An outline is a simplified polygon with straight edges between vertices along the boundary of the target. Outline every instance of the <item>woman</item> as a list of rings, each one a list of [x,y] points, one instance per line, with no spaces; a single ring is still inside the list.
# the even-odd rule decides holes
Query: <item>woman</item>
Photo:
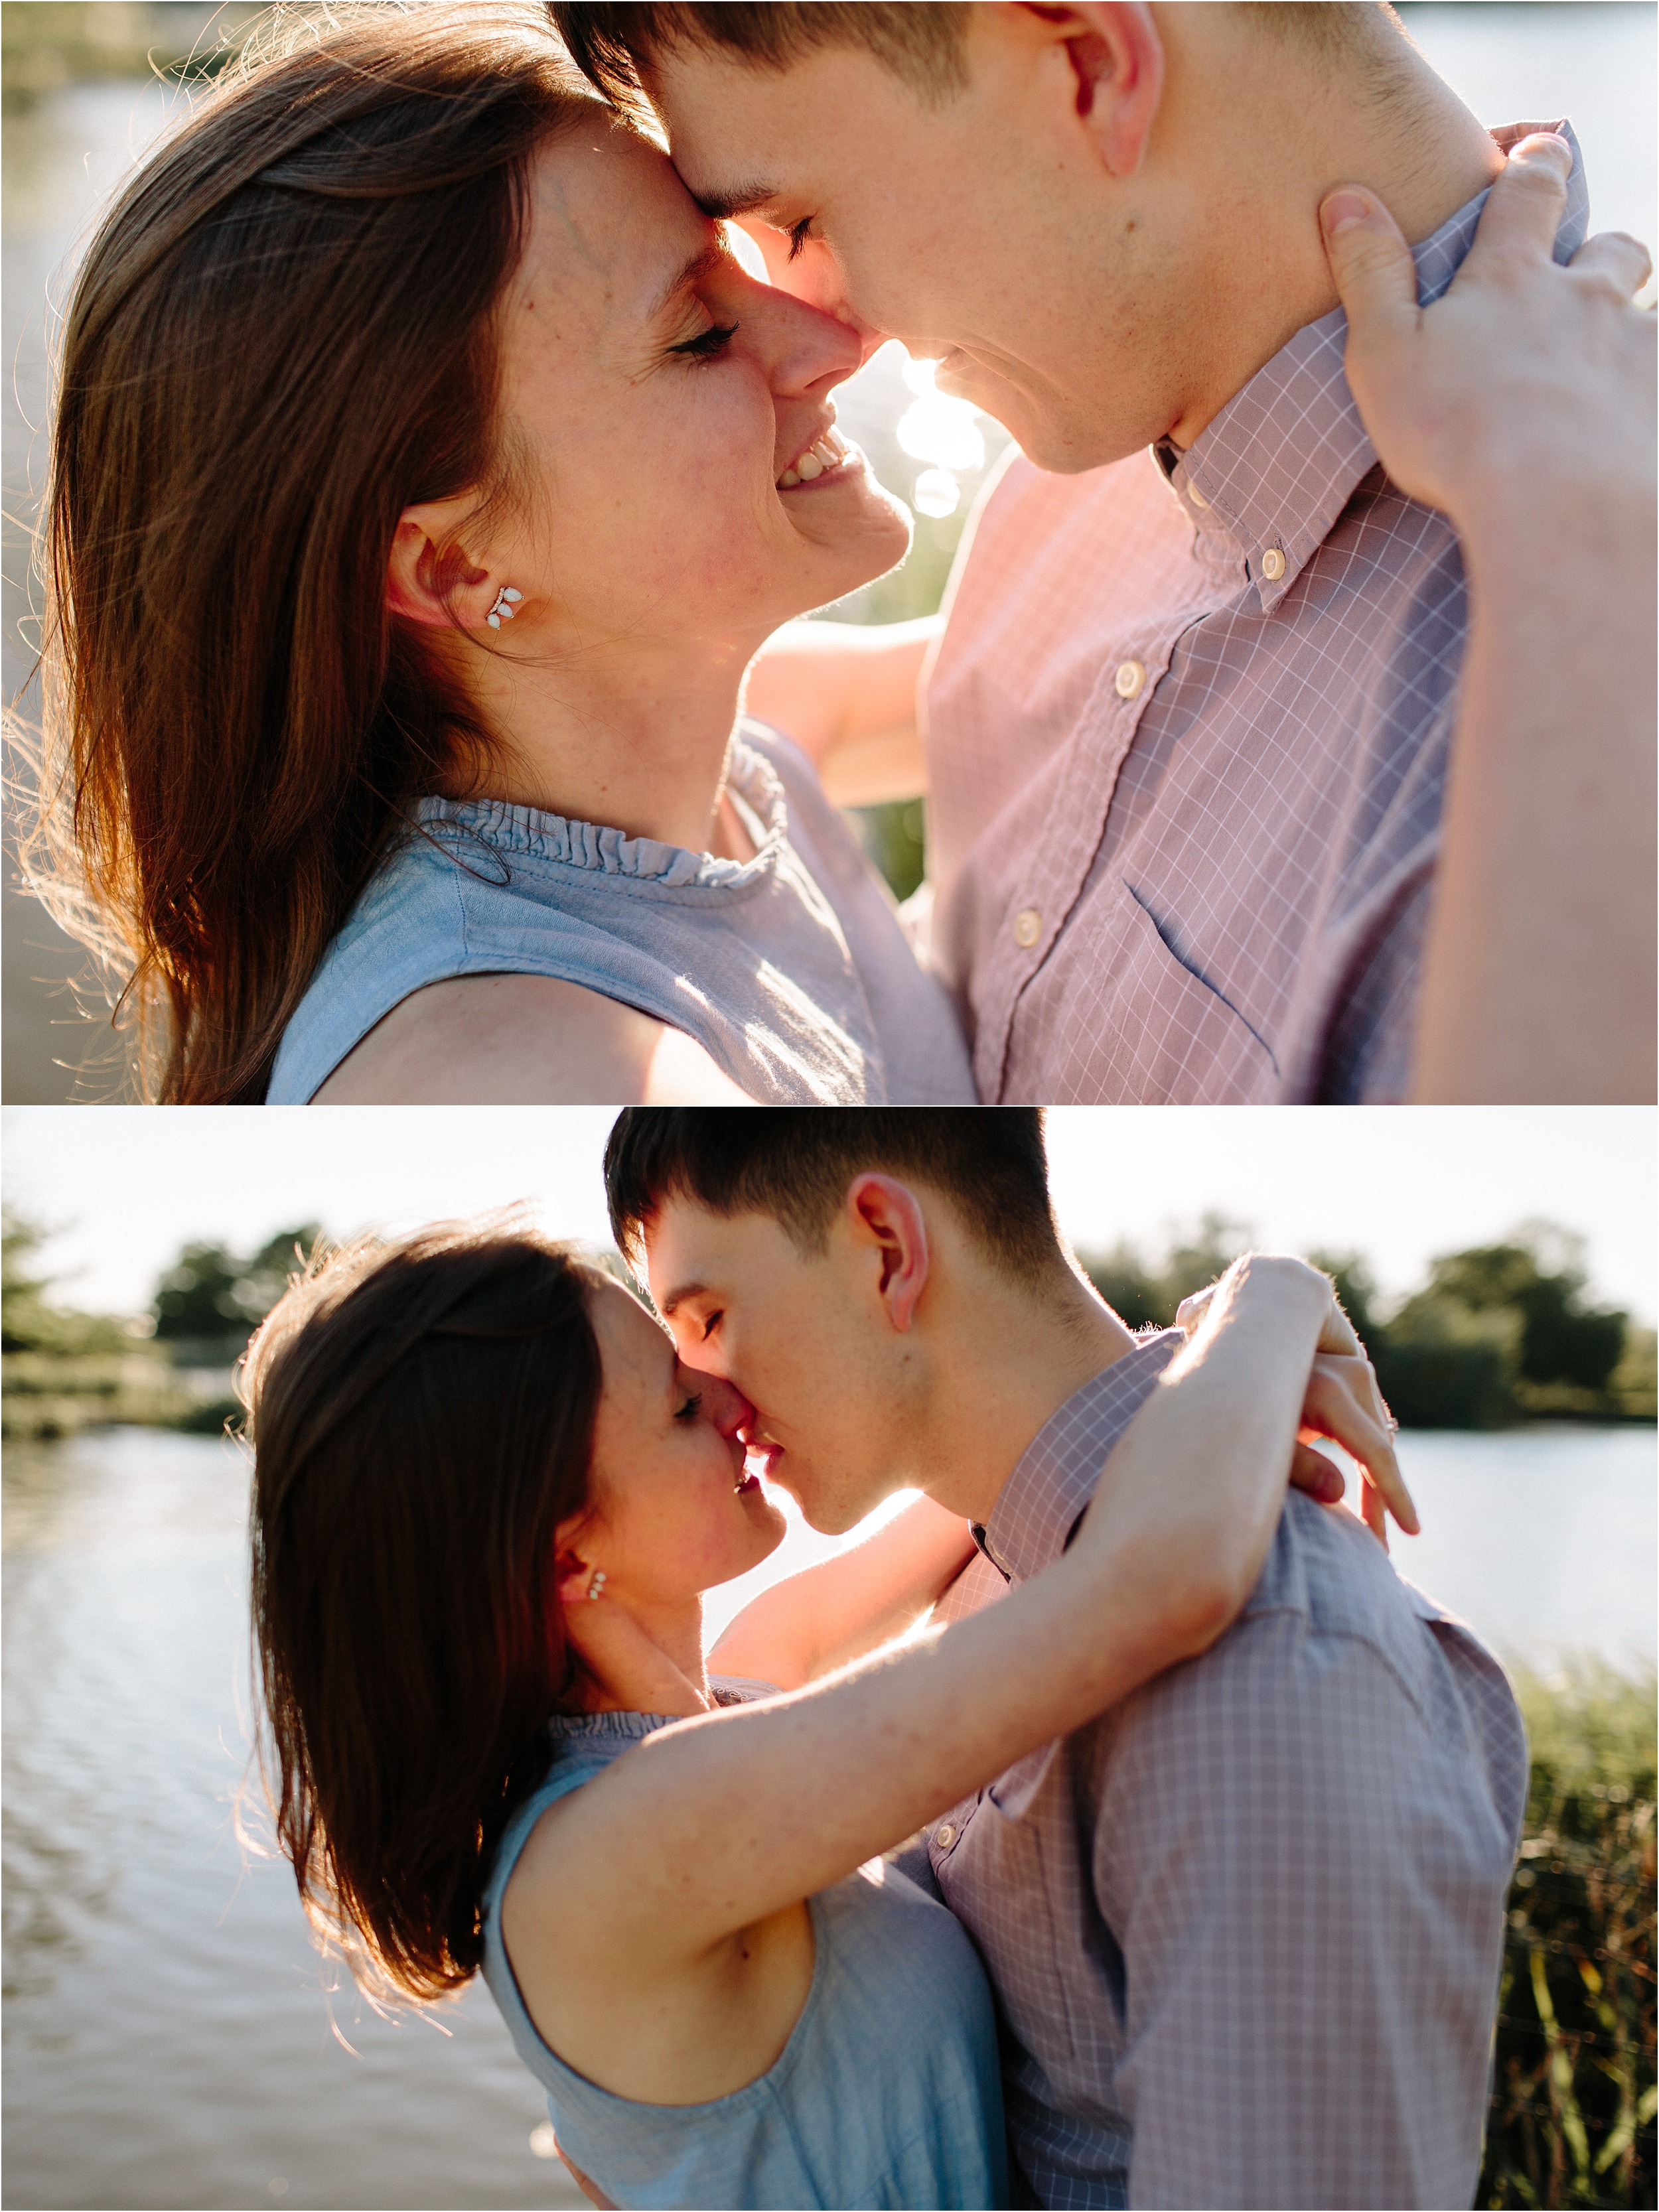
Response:
[[[66,325],[46,525],[49,691],[45,787],[60,902],[81,901],[150,1035],[149,1093],[174,1103],[438,1098],[970,1101],[971,1080],[952,1012],[914,957],[885,895],[799,754],[738,715],[742,672],[767,634],[902,559],[908,525],[836,431],[830,392],[859,364],[851,331],[744,275],[666,162],[572,79],[535,8],[370,9],[236,75],[151,158],[119,199],[87,256]]]
[[[1329,1497],[1334,1472],[1295,1442],[1315,1353],[1353,1348],[1326,1280],[1297,1261],[1250,1259],[1231,1269],[1116,1452],[1066,1558],[984,1612],[811,1685],[825,1666],[871,1650],[930,1605],[974,1551],[967,1528],[927,1501],[732,1628],[715,1652],[750,1680],[710,1678],[702,1644],[702,1593],[764,1559],[782,1535],[781,1516],[743,1462],[749,1407],[728,1384],[680,1367],[668,1334],[626,1291],[557,1246],[485,1225],[345,1254],[290,1291],[257,1337],[247,1374],[254,1442],[253,1601],[280,1836],[313,1918],[366,1978],[419,1998],[456,1989],[482,1966],[524,2058],[545,2087],[567,2154],[621,2205],[985,2205],[1006,2201],[995,2038],[988,1997],[967,1940],[943,1910],[873,1857],[1010,1764],[1218,1636],[1246,1600],[1279,1516],[1285,1474]]]

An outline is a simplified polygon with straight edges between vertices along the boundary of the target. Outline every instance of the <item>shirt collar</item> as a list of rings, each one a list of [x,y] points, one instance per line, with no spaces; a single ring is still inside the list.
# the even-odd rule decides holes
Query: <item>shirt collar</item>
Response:
[[[1378,461],[1346,382],[1343,364],[1348,325],[1340,307],[1301,330],[1249,380],[1183,453],[1165,441],[1155,450],[1170,480],[1202,530],[1228,533],[1246,562],[1265,613],[1273,611],[1335,522],[1356,487]],[[1488,191],[1482,191],[1414,248],[1419,305],[1426,307],[1447,291],[1473,240]],[[1580,149],[1565,121],[1498,126],[1491,134],[1504,150],[1531,131],[1557,130],[1573,149],[1565,210],[1556,236],[1554,259],[1565,264],[1585,239],[1589,222],[1588,190]],[[1263,559],[1276,553],[1283,562],[1279,575],[1269,577]]]
[[[981,1548],[1003,1574],[1013,1582],[1024,1581],[1060,1556],[1093,1493],[1105,1461],[1184,1339],[1182,1331],[1170,1329],[1143,1340],[1074,1393],[1048,1420],[1027,1449],[1005,1485],[981,1536]]]

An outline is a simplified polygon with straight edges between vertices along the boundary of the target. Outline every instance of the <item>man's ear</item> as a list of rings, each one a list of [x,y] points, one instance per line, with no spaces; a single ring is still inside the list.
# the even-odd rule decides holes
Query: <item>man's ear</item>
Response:
[[[1129,179],[1139,169],[1162,90],[1164,70],[1164,49],[1149,7],[1141,0],[1076,0],[1073,5],[1044,5],[1024,0],[1020,12],[1041,19],[1054,43],[1064,46],[1070,68],[1075,107],[1110,175]]]
[[[847,1193],[846,1213],[856,1246],[872,1249],[879,1260],[878,1294],[896,1331],[908,1333],[929,1273],[930,1259],[926,1224],[921,1204],[908,1186],[889,1176],[869,1171],[854,1179]]]
[[[468,512],[461,501],[444,501],[406,507],[398,520],[387,566],[386,601],[389,612],[418,627],[482,629],[496,587],[486,568],[475,567],[464,548],[450,534]]]

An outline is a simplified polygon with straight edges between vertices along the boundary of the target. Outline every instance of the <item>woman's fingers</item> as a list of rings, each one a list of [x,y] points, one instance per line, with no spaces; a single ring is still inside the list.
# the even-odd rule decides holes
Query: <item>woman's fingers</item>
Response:
[[[1327,1316],[1316,1348],[1316,1355],[1364,1359],[1364,1348],[1348,1317],[1343,1310],[1333,1290],[1330,1310]]]
[[[1415,328],[1418,308],[1415,267],[1409,245],[1386,206],[1364,186],[1344,185],[1326,195],[1318,213],[1329,266],[1350,325],[1349,346],[1372,350]]]
[[[1365,1474],[1364,1516],[1378,1534],[1384,1506],[1407,1534],[1420,1533],[1420,1522],[1398,1463],[1391,1421],[1369,1361],[1363,1357],[1319,1356],[1315,1359],[1303,1411],[1304,1434],[1329,1437],[1359,1463]]]
[[[1569,265],[1575,274],[1601,277],[1620,303],[1628,301],[1645,284],[1654,268],[1649,251],[1641,242],[1626,234],[1613,232],[1591,236],[1572,258]]]
[[[1565,207],[1573,156],[1566,141],[1554,133],[1534,133],[1518,142],[1510,151],[1505,167],[1492,185],[1463,268],[1471,282],[1479,281],[1501,264],[1535,265],[1553,259],[1554,240]]]
[[[1341,1502],[1346,1487],[1340,1469],[1322,1453],[1298,1440],[1294,1448],[1289,1480],[1291,1486],[1329,1505]]]

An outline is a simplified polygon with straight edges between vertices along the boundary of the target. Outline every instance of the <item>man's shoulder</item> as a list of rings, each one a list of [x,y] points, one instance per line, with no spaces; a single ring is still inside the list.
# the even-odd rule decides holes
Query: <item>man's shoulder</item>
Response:
[[[1314,1631],[1385,1635],[1393,1626],[1418,1618],[1410,1592],[1396,1574],[1389,1555],[1355,1514],[1316,1502],[1301,1491],[1290,1491],[1263,1568],[1241,1618],[1246,1620],[1273,1612],[1302,1614]]]
[[[1506,1707],[1513,1702],[1498,1662],[1468,1627],[1445,1613],[1397,1573],[1389,1553],[1354,1515],[1291,1492],[1258,1582],[1238,1620],[1205,1654],[1176,1674],[1184,1678],[1182,1695],[1202,1704],[1213,1696],[1230,1700],[1243,1693],[1269,1698],[1313,1667],[1328,1680],[1388,1676],[1425,1723],[1437,1731],[1450,1724],[1455,1710],[1479,1711],[1493,1700]]]

